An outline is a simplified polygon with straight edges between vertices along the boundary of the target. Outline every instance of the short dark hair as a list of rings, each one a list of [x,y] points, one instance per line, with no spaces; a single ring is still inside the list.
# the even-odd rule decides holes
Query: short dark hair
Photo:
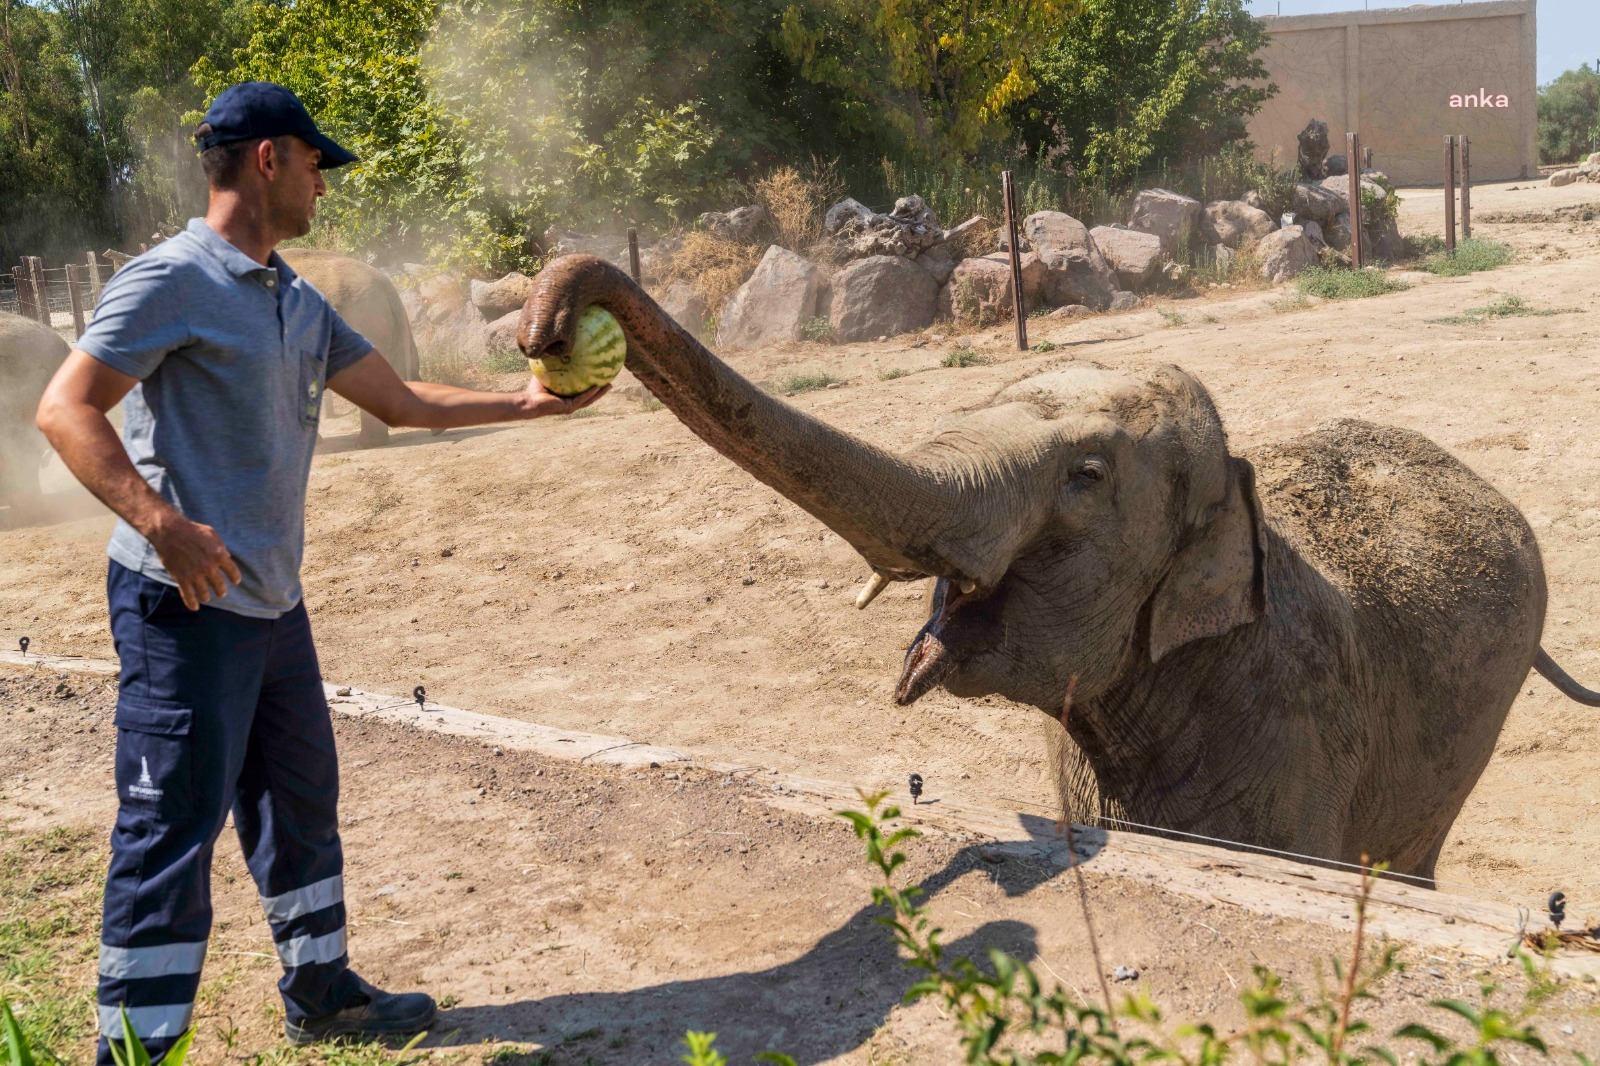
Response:
[[[285,151],[287,136],[272,138],[261,137],[223,143],[201,151],[200,158],[202,169],[211,187],[219,189],[232,188],[236,183],[247,159],[261,141],[271,139],[280,152]],[[212,132],[210,123],[203,123],[194,132],[196,141]]]

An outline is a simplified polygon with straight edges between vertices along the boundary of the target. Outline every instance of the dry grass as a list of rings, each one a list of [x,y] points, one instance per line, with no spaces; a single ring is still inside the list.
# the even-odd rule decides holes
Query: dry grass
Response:
[[[754,182],[749,188],[750,197],[765,209],[777,244],[803,255],[822,238],[824,219],[828,208],[845,197],[845,185],[834,164],[814,159],[804,171],[792,166],[780,167]]]
[[[718,237],[703,231],[695,231],[687,234],[666,268],[666,280],[687,280],[705,302],[709,314],[718,314],[727,298],[741,286],[750,275],[764,252],[761,245],[742,243]]]

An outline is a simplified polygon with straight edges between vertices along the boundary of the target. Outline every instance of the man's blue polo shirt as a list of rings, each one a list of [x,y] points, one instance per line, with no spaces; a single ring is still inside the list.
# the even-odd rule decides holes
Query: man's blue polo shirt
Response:
[[[243,581],[211,605],[243,615],[273,619],[300,602],[306,492],[325,381],[364,357],[374,346],[342,320],[321,294],[293,272],[275,252],[265,268],[218,235],[201,219],[192,219],[186,231],[128,262],[106,285],[91,324],[76,346],[107,366],[140,380],[124,401],[124,442],[136,469],[151,487],[191,520],[214,527],[240,568]],[[118,521],[107,554],[126,568],[161,582],[175,585],[151,545],[125,521]]]

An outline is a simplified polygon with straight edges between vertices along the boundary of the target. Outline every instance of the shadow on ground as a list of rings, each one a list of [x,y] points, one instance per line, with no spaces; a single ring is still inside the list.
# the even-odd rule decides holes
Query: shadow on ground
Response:
[[[887,930],[874,920],[884,912],[868,904],[823,937],[806,954],[774,966],[713,977],[667,982],[625,991],[576,993],[492,1006],[466,1006],[443,1012],[428,1045],[490,1040],[535,1042],[550,1048],[565,1046],[573,1061],[678,1062],[685,1030],[716,1032],[718,1049],[733,1063],[750,1062],[760,1051],[782,1050],[804,1066],[829,1061],[864,1044],[902,1001],[916,975],[901,960]],[[957,852],[945,866],[918,883],[929,898],[974,869],[989,877],[1009,896],[1024,895],[1059,872],[1057,864],[1037,858],[1008,858],[996,864],[993,847],[972,845]],[[995,920],[946,945],[947,957],[966,955],[981,959],[991,947],[1028,961],[1037,954],[1035,928],[1019,921]],[[507,1058],[505,1066],[521,1066],[518,1058]],[[550,1061],[533,1054],[526,1063]],[[555,1063],[570,1056],[557,1051]]]

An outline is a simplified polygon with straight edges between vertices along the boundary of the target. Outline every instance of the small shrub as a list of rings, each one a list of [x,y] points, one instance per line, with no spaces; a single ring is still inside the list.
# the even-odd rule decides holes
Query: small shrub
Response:
[[[774,383],[777,391],[787,396],[823,389],[836,384],[843,384],[844,380],[824,371],[799,372],[779,379]]]
[[[1538,309],[1529,304],[1521,297],[1514,294],[1505,294],[1484,307],[1470,309],[1460,314],[1427,320],[1433,323],[1459,325],[1470,325],[1481,324],[1489,320],[1510,317],[1541,317],[1582,312],[1581,308],[1570,308]]]
[[[1304,292],[1296,291],[1283,296],[1269,305],[1275,313],[1288,313],[1307,309],[1312,306],[1312,302]]]
[[[1419,269],[1440,276],[1453,277],[1495,269],[1508,263],[1511,258],[1511,249],[1506,244],[1473,238],[1458,242],[1454,255],[1442,250],[1430,255],[1419,265]]]
[[[988,365],[993,361],[970,348],[961,348],[946,354],[941,361],[941,366],[948,368],[962,368]]]
[[[1219,320],[1213,315],[1208,313],[1201,316],[1199,321],[1204,324],[1216,324]]]
[[[887,381],[894,380],[915,374],[918,371],[907,368],[901,368],[897,367],[881,372],[879,376],[880,380]]]
[[[801,323],[800,330],[802,339],[813,342],[825,343],[831,340],[834,334],[833,328],[828,319],[821,317],[811,317]]]
[[[1186,321],[1185,316],[1174,310],[1167,308],[1159,308],[1157,312],[1166,326],[1173,327],[1184,325]]]
[[[650,413],[664,409],[665,405],[658,399],[654,395],[647,392],[640,400],[640,405],[643,411]]]
[[[712,313],[719,311],[728,297],[748,279],[764,252],[764,247],[754,243],[746,244],[715,236],[705,231],[694,231],[684,235],[682,242],[666,266],[664,273],[667,281],[684,280],[690,283]]]
[[[1409,285],[1389,278],[1384,271],[1371,268],[1360,270],[1332,270],[1319,266],[1308,268],[1297,278],[1296,285],[1301,293],[1333,300],[1345,300],[1371,297],[1407,290]]]
[[[805,170],[790,166],[778,168],[752,184],[749,189],[750,197],[765,209],[777,244],[802,254],[823,237],[823,222],[827,209],[845,196],[845,185],[834,163],[813,159]]]
[[[520,351],[507,351],[502,350],[491,352],[481,365],[486,372],[497,374],[527,372],[529,368],[527,358],[522,355]]]
[[[1422,259],[1443,252],[1446,246],[1442,236],[1431,234],[1426,235],[1406,236],[1402,238],[1406,256],[1410,259]]]
[[[1049,352],[1057,350],[1060,346],[1048,340],[1045,340],[1033,345],[1032,350],[1036,352]]]

